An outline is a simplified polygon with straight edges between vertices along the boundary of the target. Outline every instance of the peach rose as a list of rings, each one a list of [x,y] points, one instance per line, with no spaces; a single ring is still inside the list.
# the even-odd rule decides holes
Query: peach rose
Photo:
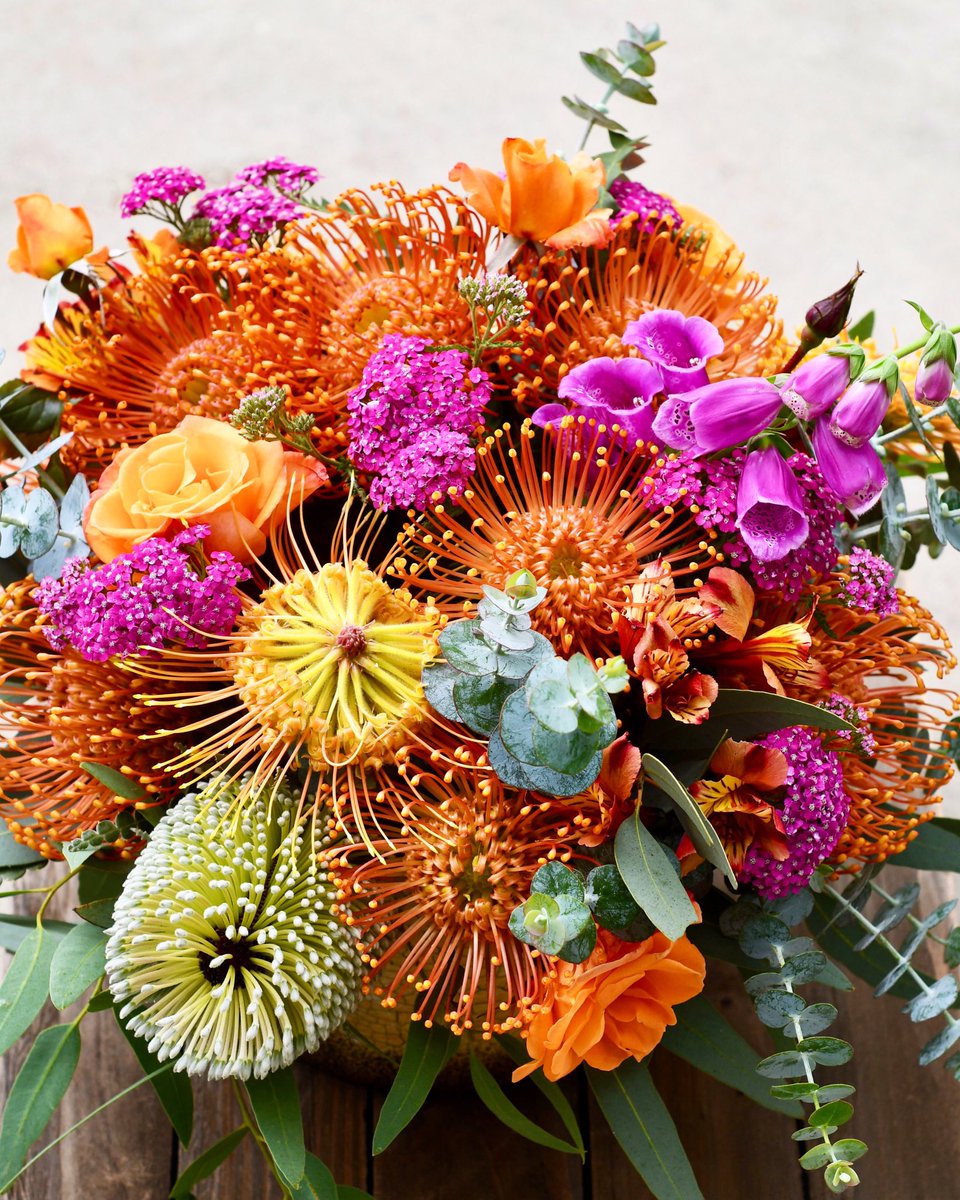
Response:
[[[17,247],[8,255],[8,263],[12,270],[32,274],[42,279],[49,279],[93,249],[93,236],[90,224],[83,209],[54,203],[45,194],[31,194],[15,199],[15,204],[20,224],[17,231]]]
[[[544,1000],[530,1009],[526,1031],[526,1045],[532,1061],[513,1072],[515,1082],[541,1066],[548,1080],[556,1081],[584,1062],[600,1070],[612,1070],[630,1057],[641,1060],[661,1041],[666,1027],[675,1023],[674,1007],[698,994],[704,987],[705,963],[700,953],[685,936],[673,942],[659,932],[640,943],[625,943],[601,929],[594,953],[582,964],[556,963],[557,974],[547,982]]]
[[[285,451],[278,442],[249,441],[228,424],[209,418],[193,415],[185,417],[173,431],[153,437],[139,446],[122,450],[102,474],[84,515],[85,538],[97,556],[106,563],[146,539],[203,522],[212,530],[203,543],[207,551],[229,550],[238,560],[248,562],[265,550],[267,533],[328,478],[322,465],[302,455]]]
[[[506,180],[492,172],[459,163],[450,171],[449,178],[454,182],[461,182],[468,194],[468,202],[490,223],[519,238],[540,242],[557,249],[590,245],[604,245],[610,239],[609,209],[593,211],[605,178],[604,164],[580,152],[568,163],[556,155],[547,156],[545,139],[537,139],[533,144],[521,138],[506,138],[502,148]]]

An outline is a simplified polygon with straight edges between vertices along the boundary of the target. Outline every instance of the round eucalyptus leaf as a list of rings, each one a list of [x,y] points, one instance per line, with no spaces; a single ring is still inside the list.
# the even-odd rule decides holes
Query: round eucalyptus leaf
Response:
[[[50,493],[38,487],[27,496],[23,518],[29,527],[22,534],[20,542],[20,550],[28,559],[35,559],[49,551],[56,540],[59,529],[59,517],[57,505]]]
[[[803,1012],[806,1006],[802,996],[782,990],[772,989],[756,997],[754,1002],[758,1017],[767,1026],[773,1028],[793,1028],[793,1020]]]
[[[9,486],[0,491],[0,557],[4,558],[12,556],[19,549],[21,538],[27,532],[20,523],[25,518],[26,499],[23,489],[18,486]]]

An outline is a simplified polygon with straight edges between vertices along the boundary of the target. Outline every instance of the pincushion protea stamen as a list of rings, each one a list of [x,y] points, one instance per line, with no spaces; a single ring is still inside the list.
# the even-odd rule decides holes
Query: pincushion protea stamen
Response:
[[[161,1061],[174,1060],[174,1070],[215,1078],[260,1078],[311,1051],[347,1018],[357,999],[361,967],[353,933],[334,913],[335,887],[320,864],[311,824],[295,822],[296,800],[283,786],[264,790],[246,801],[238,823],[230,819],[239,784],[219,781],[204,793],[186,795],[161,819],[127,879],[116,905],[106,951],[107,980],[129,1030],[144,1038]]]

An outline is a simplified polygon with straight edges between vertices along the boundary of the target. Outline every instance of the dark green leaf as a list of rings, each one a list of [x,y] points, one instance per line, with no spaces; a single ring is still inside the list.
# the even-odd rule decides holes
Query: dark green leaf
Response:
[[[167,1070],[160,1070],[164,1065],[150,1050],[146,1041],[129,1030],[119,1016],[118,1010],[115,1006],[115,1016],[145,1075],[152,1075],[151,1084],[181,1144],[185,1147],[189,1145],[192,1135],[194,1108],[193,1092],[189,1076],[182,1072],[174,1072],[171,1067]]]
[[[806,1152],[799,1160],[801,1166],[806,1170],[814,1170],[822,1168],[834,1160],[834,1150],[828,1144],[822,1144],[814,1147]]]
[[[39,929],[34,926],[21,943],[0,986],[0,1053],[5,1053],[29,1027],[42,1008],[47,998],[50,976],[50,966],[57,943],[45,928]]]
[[[306,1158],[299,1094],[292,1067],[288,1067],[270,1073],[262,1079],[252,1078],[246,1081],[245,1086],[256,1121],[276,1168],[292,1188],[298,1185],[304,1177]]]
[[[771,1097],[768,1086],[756,1073],[757,1055],[750,1046],[705,998],[698,996],[675,1007],[677,1023],[667,1028],[662,1043],[665,1048],[707,1074],[736,1090],[744,1093],[760,1105],[797,1118],[803,1114],[800,1105]]]
[[[105,898],[96,900],[77,906],[74,911],[84,922],[103,930],[109,929],[113,922],[114,899]]]
[[[834,1143],[834,1149],[837,1155],[842,1159],[849,1162],[856,1161],[867,1152],[867,1147],[860,1139],[846,1138]]]
[[[641,910],[623,881],[615,864],[604,864],[591,870],[587,878],[587,890],[595,917],[603,928],[613,931],[626,929],[640,914]]]
[[[560,1087],[555,1083],[548,1081],[544,1076],[540,1068],[527,1077],[548,1101],[558,1114],[578,1151],[582,1156],[584,1149],[584,1143],[577,1119],[573,1109]],[[524,1042],[508,1035],[503,1035],[498,1039],[498,1043],[518,1065],[523,1066],[529,1063],[530,1059]]]
[[[32,916],[0,913],[0,947],[11,952],[16,952],[29,935],[37,927],[36,918]],[[55,943],[61,939],[74,927],[74,923],[44,919],[42,924],[44,935]]]
[[[563,797],[578,795],[591,785],[598,777],[602,763],[602,753],[598,751],[583,770],[577,774],[569,775],[543,767],[523,763],[507,752],[499,735],[495,733],[491,736],[488,746],[488,756],[491,767],[502,781],[513,787],[534,789],[548,795]]]
[[[470,1058],[470,1074],[477,1095],[492,1114],[509,1128],[528,1140],[548,1148],[585,1157],[582,1149],[555,1136],[525,1116],[510,1100],[490,1072],[472,1052]]]
[[[600,1107],[616,1139],[657,1200],[704,1200],[670,1115],[658,1094],[645,1064],[629,1060],[615,1070],[607,1071],[585,1068],[588,1080]]]
[[[827,963],[825,955],[819,951],[812,951],[806,953],[798,954],[791,958],[783,967],[781,972],[785,980],[789,980],[792,984],[798,986],[818,980]]]
[[[370,1194],[360,1189],[348,1186],[339,1185],[337,1193],[337,1200],[375,1200]]]
[[[851,1059],[853,1051],[849,1043],[835,1037],[809,1037],[798,1043],[797,1048],[798,1052],[811,1056],[820,1066],[836,1066],[843,1065]]]
[[[711,707],[710,721],[704,724],[721,724],[727,729],[729,738],[743,739],[798,725],[828,730],[852,730],[853,726],[843,719],[819,707],[772,693],[720,688],[717,699]]]
[[[696,914],[674,866],[666,852],[641,822],[639,807],[631,817],[622,822],[615,839],[616,864],[628,889],[645,914],[670,940],[676,940],[696,919]]]
[[[195,1185],[211,1176],[243,1140],[248,1132],[246,1126],[242,1126],[217,1141],[186,1167],[178,1177],[170,1193],[170,1200],[183,1200],[190,1195]]]
[[[16,842],[8,828],[1,828],[0,833],[0,879],[13,880],[22,877],[28,869],[44,867],[48,861],[28,847]]]
[[[460,723],[461,718],[453,699],[453,686],[462,675],[444,663],[429,663],[423,670],[421,680],[426,699],[439,714],[449,720]]]
[[[875,321],[875,312],[871,309],[864,316],[860,318],[852,325],[847,329],[847,334],[851,341],[857,341],[861,342],[871,337],[873,332]]]
[[[474,619],[466,619],[449,623],[439,636],[439,644],[449,664],[458,671],[473,676],[482,676],[490,674],[496,670],[497,652],[487,644],[480,634],[479,623]]]
[[[596,108],[584,102],[578,97],[571,98],[565,96],[561,98],[564,105],[578,117],[601,127],[619,132],[626,133],[625,127]]]
[[[79,1029],[70,1023],[45,1029],[39,1034],[21,1068],[8,1095],[0,1131],[0,1192],[5,1192],[22,1167],[31,1146],[42,1133],[60,1102],[74,1074],[79,1059],[81,1044]]]
[[[461,675],[453,684],[453,700],[462,722],[475,732],[488,736],[497,729],[504,704],[514,693],[518,694],[516,681],[502,679],[495,675]]]
[[[292,1200],[340,1200],[341,1194],[330,1171],[322,1161],[311,1153],[307,1151],[304,1174],[299,1186],[293,1187],[291,1191]]]
[[[374,1154],[382,1153],[417,1114],[427,1098],[437,1076],[444,1065],[456,1050],[456,1040],[446,1027],[440,1025],[426,1026],[421,1020],[410,1024],[405,1048],[399,1069],[385,1101],[374,1133],[372,1147]]]
[[[80,768],[95,778],[117,796],[132,801],[143,799],[147,794],[144,788],[133,778],[107,765],[88,761],[79,762]]]
[[[907,547],[901,531],[901,521],[906,509],[906,498],[900,477],[894,465],[888,461],[883,464],[887,479],[887,485],[882,494],[882,505],[883,519],[880,535],[880,548],[882,556],[898,571]]]
[[[767,914],[762,914],[754,917],[746,923],[740,933],[739,941],[741,947],[747,955],[758,960],[767,959],[772,963],[777,964],[776,950],[781,950],[791,939],[789,927],[778,918]]]
[[[793,1029],[793,1019],[803,1012],[806,1003],[801,996],[782,990],[773,989],[755,997],[755,1006],[758,1017],[766,1026],[774,1028],[783,1028],[788,1025]]]
[[[960,489],[960,456],[953,444],[949,441],[945,441],[943,447],[942,454],[949,482],[955,489]]]
[[[597,935],[597,926],[590,916],[582,930],[565,942],[558,952],[557,957],[566,962],[577,963],[585,961],[593,951],[596,945]]]
[[[582,61],[593,74],[607,84],[616,87],[622,77],[620,70],[614,65],[595,53],[581,52],[580,56]]]
[[[76,925],[57,945],[52,960],[50,971],[50,997],[56,1008],[63,1010],[76,1000],[104,974],[106,938],[101,930],[89,924]]]
[[[916,837],[895,859],[896,865],[919,870],[933,870],[960,873],[960,836],[948,828],[937,818],[919,826]]]
[[[760,1061],[756,1067],[758,1073],[769,1078],[787,1078],[806,1074],[806,1061],[800,1053],[791,1050],[776,1053]]]
[[[931,454],[936,455],[936,449],[921,421],[919,412],[906,386],[901,381],[898,386],[899,393],[908,416],[911,425],[925,447]]]
[[[838,1127],[848,1121],[853,1115],[853,1106],[842,1100],[838,1100],[825,1105],[818,1109],[811,1112],[808,1118],[810,1124],[816,1128],[821,1128],[825,1126],[831,1126]]]
[[[644,754],[641,759],[645,776],[671,800],[679,818],[699,854],[714,866],[721,870],[733,888],[737,888],[737,878],[728,860],[721,840],[715,830],[691,795],[665,764],[651,754]]]

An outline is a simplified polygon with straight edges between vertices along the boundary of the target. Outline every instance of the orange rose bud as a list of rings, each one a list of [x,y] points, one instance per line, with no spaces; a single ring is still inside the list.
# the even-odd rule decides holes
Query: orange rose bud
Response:
[[[12,270],[31,274],[42,279],[49,279],[94,249],[92,229],[83,209],[54,203],[45,194],[31,194],[17,198],[15,203],[20,224],[17,231],[17,247],[8,255],[8,263]]]
[[[247,563],[265,551],[267,535],[288,513],[327,480],[326,470],[312,458],[285,451],[279,442],[249,441],[231,426],[214,419],[192,415],[185,417],[173,431],[153,437],[139,446],[122,450],[104,471],[85,511],[84,526],[86,540],[96,555],[105,563],[149,538],[201,523],[210,526],[210,535],[203,540],[206,551],[225,550]]]
[[[661,1040],[667,1026],[676,1023],[673,1008],[703,991],[706,964],[701,954],[685,936],[673,942],[660,932],[640,943],[624,943],[601,928],[594,951],[581,965],[556,961],[556,974],[547,981],[544,996],[527,1017],[526,1045],[532,1061],[513,1072],[515,1082],[542,1066],[545,1077],[554,1082],[584,1063],[601,1070],[612,1070],[629,1058],[640,1060],[652,1051]]]
[[[594,210],[605,175],[603,164],[580,151],[569,163],[556,155],[547,156],[545,139],[537,139],[533,144],[519,137],[504,140],[502,151],[506,174],[505,180],[490,171],[458,163],[449,174],[450,181],[462,183],[468,194],[468,202],[490,223],[519,238],[539,242],[558,249],[580,246],[605,245],[610,238],[609,209]]]

